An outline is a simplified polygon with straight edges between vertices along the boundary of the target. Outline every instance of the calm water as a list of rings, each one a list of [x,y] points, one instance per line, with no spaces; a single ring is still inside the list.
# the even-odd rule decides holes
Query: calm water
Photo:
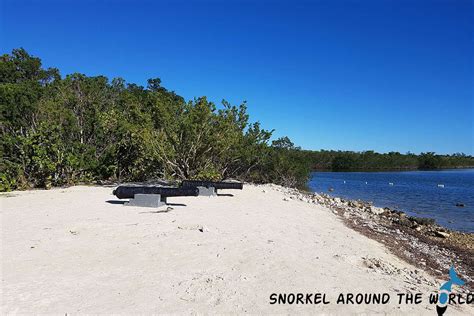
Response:
[[[392,172],[313,172],[309,184],[311,190],[349,199],[357,199],[374,202],[377,207],[388,207],[403,211],[410,215],[433,218],[441,225],[454,229],[470,232],[474,232],[474,168],[465,170],[420,171]],[[463,203],[465,207],[457,207],[455,203]],[[328,188],[334,188],[334,192],[328,192]]]

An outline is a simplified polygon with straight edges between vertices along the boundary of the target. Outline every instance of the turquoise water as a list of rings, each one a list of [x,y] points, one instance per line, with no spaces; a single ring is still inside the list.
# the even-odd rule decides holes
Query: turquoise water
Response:
[[[388,207],[402,211],[410,215],[433,218],[439,224],[449,228],[469,232],[474,232],[474,169],[466,169],[462,170],[422,171],[387,172],[313,172],[308,185],[312,191],[326,193],[331,195],[348,199],[358,199],[372,202],[378,207]],[[458,203],[464,204],[464,207],[456,207]],[[333,188],[335,191],[329,192],[329,188]]]

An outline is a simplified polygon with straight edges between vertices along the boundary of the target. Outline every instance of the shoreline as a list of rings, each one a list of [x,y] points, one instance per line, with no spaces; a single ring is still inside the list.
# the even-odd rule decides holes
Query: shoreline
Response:
[[[401,259],[427,272],[434,277],[442,279],[445,275],[446,267],[455,264],[457,272],[467,280],[466,285],[472,288],[474,284],[474,279],[469,276],[474,276],[474,233],[459,231],[447,228],[435,223],[434,219],[406,215],[405,212],[394,210],[387,207],[376,207],[370,202],[346,199],[325,194],[295,189],[285,188],[292,197],[310,203],[317,203],[328,208],[340,217],[347,226],[360,233],[383,244]]]
[[[170,198],[170,207],[155,209],[126,207],[111,194],[112,186],[78,186],[48,190],[18,191],[0,195],[2,227],[2,284],[3,294],[2,311],[22,313],[171,313],[199,314],[211,310],[217,313],[338,314],[376,313],[397,314],[404,313],[433,315],[435,306],[425,301],[421,305],[397,304],[393,300],[387,305],[338,305],[334,303],[340,293],[392,293],[421,293],[425,296],[435,292],[446,278],[449,265],[442,261],[438,280],[430,273],[433,264],[427,260],[425,265],[418,265],[405,259],[381,239],[388,239],[390,231],[371,219],[379,216],[351,202],[337,201],[325,196],[269,184],[261,185],[245,184],[243,190],[222,190],[226,194],[216,197],[188,197]],[[271,293],[326,293],[331,305],[271,305],[270,298]],[[450,306],[450,313],[459,314],[472,311],[472,305]],[[401,239],[409,235],[400,232],[393,238],[401,249]],[[454,291],[465,293],[473,284],[469,278],[468,284]],[[348,225],[354,220],[367,231],[359,231]],[[471,271],[456,265],[462,277]],[[368,234],[372,230],[381,234]]]
[[[474,169],[448,169],[436,171],[420,171],[378,172],[374,173],[366,172],[345,172],[341,173],[333,172],[315,172],[311,174],[306,191],[315,192],[322,194],[327,194],[334,198],[340,198],[346,200],[359,200],[370,203],[374,206],[404,212],[408,216],[421,217],[435,220],[437,224],[451,230],[468,233],[474,233],[473,219],[473,210],[474,200],[471,193],[474,179]]]
[[[427,171],[438,172],[438,171],[461,170],[470,169],[474,169],[474,166],[459,166],[455,167],[446,168],[430,169],[409,168],[391,169],[393,168],[384,169],[365,169],[343,170],[321,169],[313,169],[310,171],[311,173],[316,172],[323,172],[346,173],[363,173],[368,172],[366,173],[377,172],[402,172]]]
[[[416,219],[425,223],[429,221],[429,225],[436,225],[442,229],[447,230],[454,232],[468,234],[474,234],[474,231],[465,231],[460,229],[452,228],[446,226],[442,224],[439,224],[436,217],[418,216],[417,212],[411,212],[398,208],[387,206],[376,205],[375,202],[364,199],[354,199],[348,198],[332,193],[317,192],[309,191],[302,189],[301,192],[309,194],[313,193],[330,198],[335,200],[338,199],[342,201],[352,201],[359,202],[371,207],[382,209],[392,212],[401,214],[405,214],[404,216],[410,219],[410,218],[416,221]]]

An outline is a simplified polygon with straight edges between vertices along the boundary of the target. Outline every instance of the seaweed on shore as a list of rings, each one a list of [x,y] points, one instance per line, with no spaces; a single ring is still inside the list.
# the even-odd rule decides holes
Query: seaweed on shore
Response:
[[[341,217],[346,225],[368,237],[382,243],[397,256],[418,268],[422,269],[437,278],[445,279],[450,266],[454,265],[461,276],[467,281],[461,290],[466,291],[474,286],[474,234],[451,230],[439,225],[433,219],[406,215],[404,212],[387,208],[374,207],[371,203],[358,200],[346,200],[324,194],[319,194],[298,191],[293,189],[286,189],[289,194],[299,200],[322,205],[328,208]]]

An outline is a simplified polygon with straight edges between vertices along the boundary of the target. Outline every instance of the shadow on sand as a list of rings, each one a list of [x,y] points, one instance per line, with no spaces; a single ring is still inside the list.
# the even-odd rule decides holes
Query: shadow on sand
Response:
[[[127,200],[108,200],[105,202],[111,204],[116,205],[123,205],[129,201]],[[185,207],[188,205],[181,203],[167,203],[166,206],[175,207]],[[154,211],[151,213],[162,212],[167,212],[170,210],[164,210],[160,211]]]
[[[142,212],[137,213],[139,214],[152,214],[167,213],[171,211],[172,210],[165,209],[163,210],[150,211]]]
[[[107,200],[106,203],[118,205],[122,205],[126,203],[127,202],[129,201],[115,200]]]

